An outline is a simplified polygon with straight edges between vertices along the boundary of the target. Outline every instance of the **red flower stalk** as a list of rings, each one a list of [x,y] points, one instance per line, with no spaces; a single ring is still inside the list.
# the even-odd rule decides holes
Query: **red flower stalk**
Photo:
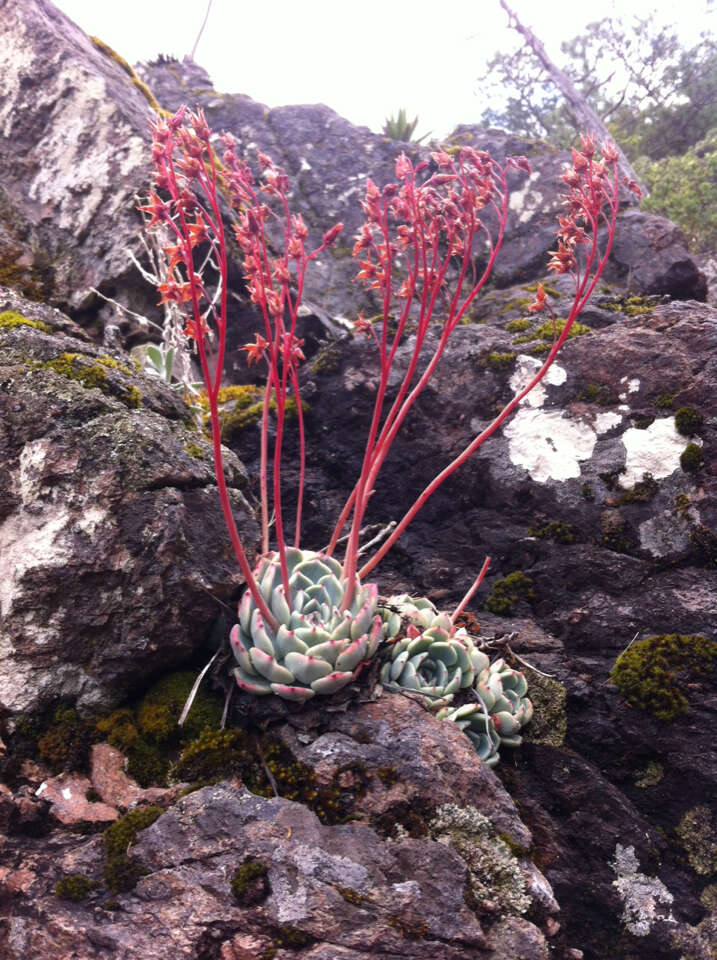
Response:
[[[187,310],[187,332],[194,340],[207,390],[216,474],[222,508],[237,559],[262,618],[273,628],[276,622],[257,586],[236,530],[223,474],[218,405],[226,339],[227,311],[227,243],[218,201],[220,190],[236,212],[234,234],[242,253],[247,288],[263,319],[265,331],[244,347],[249,363],[266,361],[267,377],[261,434],[262,553],[269,553],[268,410],[272,397],[276,403],[272,500],[285,597],[290,597],[282,505],[281,462],[286,406],[290,391],[297,402],[300,462],[294,543],[299,546],[305,467],[305,449],[298,367],[304,356],[295,329],[308,263],[335,241],[343,225],[331,227],[315,250],[307,252],[308,231],[302,217],[289,212],[289,178],[266,154],[258,153],[259,180],[239,157],[232,136],[222,135],[222,164],[216,160],[204,116],[181,109],[174,117],[154,123],[152,155],[157,170],[155,188],[143,210],[149,227],[160,224],[174,232],[167,276],[159,286],[163,302],[174,301]],[[376,479],[402,423],[434,372],[452,334],[488,278],[502,242],[508,210],[507,171],[511,167],[530,172],[526,158],[510,158],[502,167],[487,154],[464,146],[456,157],[442,151],[415,167],[404,154],[396,162],[396,182],[381,189],[368,179],[363,207],[365,219],[352,251],[360,267],[355,279],[378,293],[382,311],[378,322],[371,323],[360,313],[354,329],[374,340],[379,354],[379,382],[360,476],[336,524],[327,553],[333,553],[346,522],[351,521],[343,567],[345,583],[344,608],[350,605],[356,580],[359,533]],[[617,205],[617,156],[609,145],[598,163],[591,139],[585,138],[562,179],[570,188],[548,269],[574,276],[574,305],[543,366],[526,388],[427,487],[374,556],[358,571],[361,578],[377,564],[435,489],[491,435],[546,373],[605,265],[614,234]],[[391,369],[410,320],[412,336],[411,356],[390,409],[384,410]],[[271,251],[265,231],[271,220],[284,243],[279,255]],[[204,268],[210,262],[220,278],[212,293],[205,287]],[[531,312],[548,306],[540,284]],[[598,228],[607,226],[605,245],[598,247]],[[475,263],[482,257],[486,265],[479,275]],[[471,592],[485,575],[486,562]]]

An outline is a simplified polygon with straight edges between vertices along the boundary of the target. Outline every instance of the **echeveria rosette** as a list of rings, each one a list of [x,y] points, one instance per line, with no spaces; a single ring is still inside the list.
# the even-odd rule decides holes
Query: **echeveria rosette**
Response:
[[[513,669],[501,657],[491,665],[486,654],[477,649],[470,635],[462,628],[456,629],[450,616],[439,612],[428,599],[402,595],[389,598],[384,615],[388,637],[396,636],[405,618],[409,621],[405,636],[391,644],[390,659],[381,667],[381,680],[386,689],[411,691],[421,696],[425,705],[440,719],[455,723],[471,740],[480,758],[490,766],[498,764],[500,746],[518,746],[522,742],[518,732],[532,718],[533,706],[526,696],[527,682],[523,674]],[[455,707],[452,700],[460,690],[474,698]]]
[[[389,660],[381,669],[380,680],[388,690],[410,690],[423,697],[425,705],[433,712],[439,711],[450,703],[457,691],[471,686],[479,673],[489,667],[488,657],[476,648],[470,635],[462,628],[456,629],[449,615],[438,611],[428,599],[402,595],[389,598],[385,615],[387,634],[392,637],[400,630],[401,618],[409,619],[406,636],[392,643]]]
[[[231,629],[230,643],[238,664],[234,671],[238,686],[248,692],[260,695],[275,694],[285,699],[302,702],[316,695],[331,695],[353,680],[360,664],[373,657],[385,632],[383,621],[377,611],[378,589],[375,584],[361,585],[357,579],[352,603],[346,611],[340,611],[346,588],[341,576],[341,565],[333,558],[310,551],[286,548],[286,559],[289,575],[290,602],[285,596],[278,554],[269,554],[260,560],[255,575],[259,588],[278,624],[275,632],[266,624],[249,591],[245,591],[239,606],[239,623]]]

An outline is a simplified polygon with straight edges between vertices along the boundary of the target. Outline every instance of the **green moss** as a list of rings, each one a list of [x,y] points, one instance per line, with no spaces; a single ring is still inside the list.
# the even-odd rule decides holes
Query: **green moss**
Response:
[[[384,786],[389,789],[398,781],[398,773],[393,767],[381,767],[376,770],[376,774]]]
[[[697,443],[689,443],[685,448],[680,457],[680,464],[684,472],[695,472],[703,466],[704,462],[702,449]]]
[[[85,772],[89,767],[89,757],[92,744],[99,740],[93,721],[83,718],[72,708],[60,705],[55,711],[51,722],[37,741],[37,748],[40,759],[48,765],[54,773],[66,770]]]
[[[712,809],[708,805],[704,804],[695,807],[685,813],[675,831],[680,842],[687,854],[690,865],[695,872],[702,876],[707,876],[717,873],[717,817]]]
[[[594,491],[592,485],[586,482],[582,485],[581,490],[581,495],[585,500],[590,501],[594,500]]]
[[[294,951],[298,951],[314,943],[316,939],[307,933],[289,925],[283,925],[272,930],[272,939],[274,944],[277,949],[286,949]]]
[[[631,317],[639,316],[651,313],[660,301],[660,296],[642,297],[634,295],[633,296],[625,297],[620,296],[611,298],[607,301],[603,300],[599,304],[601,308],[613,312],[620,313],[626,316]]]
[[[108,383],[106,369],[114,369],[126,376],[131,376],[131,370],[123,364],[106,355],[93,358],[81,354],[65,352],[51,360],[34,365],[39,369],[49,369],[62,376],[81,383],[88,389],[97,388],[106,395],[115,396],[129,408],[139,408],[142,403],[141,393],[134,385],[129,385],[119,392]]]
[[[686,635],[666,634],[651,637],[633,644],[619,656],[610,674],[611,678],[621,692],[631,704],[650,713],[662,721],[672,721],[688,712],[689,704],[686,693],[705,675],[711,672],[717,662],[717,645],[701,635]]]
[[[283,742],[274,737],[250,735],[242,730],[205,731],[182,751],[172,773],[175,780],[209,783],[237,775],[250,791],[262,796],[273,797],[275,784],[279,796],[302,803],[314,811],[323,823],[336,823],[343,821],[352,811],[357,795],[356,787],[342,789],[340,783],[348,768],[339,769],[330,785],[319,785],[311,768],[298,761]]]
[[[670,394],[666,393],[662,393],[657,396],[655,403],[659,409],[669,409],[673,406],[677,393]]]
[[[154,96],[145,83],[141,81],[129,63],[107,44],[95,36],[90,36],[89,38],[98,50],[99,50],[120,66],[125,73],[129,76],[133,84],[143,95],[152,109],[157,112],[167,114],[162,109]]]
[[[219,389],[218,393],[219,415],[222,441],[228,444],[237,432],[254,426],[260,422],[263,416],[265,389],[254,385],[235,385]],[[298,410],[296,399],[288,396],[285,406],[285,418],[290,420],[297,416]],[[209,407],[206,393],[201,393],[196,404],[205,412],[205,423],[209,420]],[[272,396],[269,406],[270,412],[275,413],[277,409],[276,399]],[[302,401],[302,410],[305,414],[309,409],[309,405]]]
[[[606,384],[587,384],[577,397],[584,402],[595,403],[604,406],[611,406],[619,403],[619,397],[613,393],[612,388]]]
[[[424,939],[428,934],[429,928],[424,922],[403,918],[397,915],[392,915],[387,918],[387,923],[400,933],[401,936],[407,939]]]
[[[40,321],[31,320],[16,312],[12,311],[7,311],[0,314],[0,329],[9,329],[21,326],[27,326],[38,330],[44,333],[52,333],[52,327]]]
[[[674,512],[685,520],[689,514],[691,506],[691,501],[689,495],[683,492],[675,496],[673,503],[674,503]]]
[[[148,787],[154,785],[163,785],[166,781],[170,764],[168,759],[157,746],[149,744],[142,740],[138,740],[127,752],[127,774],[142,787]]]
[[[557,318],[555,320],[549,319],[542,324],[534,331],[536,336],[546,341],[552,341],[558,338],[564,329],[567,321],[565,319]],[[568,339],[587,334],[592,332],[590,328],[578,322],[574,322],[571,327],[567,337]]]
[[[541,355],[546,354],[551,350],[551,345],[547,343],[540,343],[530,348],[529,352],[534,355]]]
[[[345,901],[355,906],[359,906],[367,899],[364,897],[357,891],[352,888],[336,885],[336,890],[338,891]]]
[[[55,884],[55,893],[58,898],[74,902],[80,902],[96,885],[93,881],[80,874],[71,874],[65,876]]]
[[[484,360],[486,365],[495,370],[505,370],[511,367],[516,358],[516,354],[512,352],[506,352],[502,353],[493,351],[488,353]]]
[[[233,874],[230,884],[233,895],[239,904],[246,907],[255,905],[263,901],[271,893],[267,875],[267,868],[264,863],[249,857]]]
[[[312,372],[317,375],[331,373],[338,369],[341,359],[341,351],[336,347],[325,347],[319,352],[312,365]]]
[[[514,333],[518,333],[523,332],[531,328],[532,324],[528,318],[516,318],[508,323],[505,328],[507,332]]]
[[[548,539],[565,544],[575,542],[576,538],[576,532],[574,527],[568,523],[557,521],[553,521],[541,526],[532,526],[528,528],[528,536],[544,539]]]
[[[515,571],[504,578],[495,582],[490,595],[485,602],[485,609],[497,615],[507,616],[513,613],[515,605],[522,600],[528,600],[533,597],[532,582],[522,571]]]
[[[567,730],[567,713],[566,709],[567,691],[563,684],[532,669],[521,667],[528,681],[530,696],[534,709],[533,718],[523,734],[527,742],[550,745],[558,747],[563,745]]]
[[[645,430],[649,428],[655,420],[655,417],[651,417],[646,417],[637,418],[633,422],[633,424],[636,429]]]
[[[193,441],[190,441],[182,446],[186,453],[192,457],[199,460],[205,460],[205,455],[203,449],[199,444]]]
[[[617,502],[619,505],[636,502],[649,502],[654,498],[659,489],[658,483],[650,473],[644,473],[641,481],[639,481],[631,488],[622,493]]]
[[[184,741],[194,739],[207,729],[218,729],[221,720],[222,704],[218,699],[205,691],[202,687],[198,690],[188,714],[180,731],[177,722],[196,679],[196,675],[188,670],[170,674],[164,677],[151,687],[140,703],[137,712],[138,729],[143,736],[157,743],[166,743],[179,733]]]
[[[664,777],[664,769],[662,765],[655,761],[650,761],[647,765],[645,769],[639,772],[635,780],[635,786],[641,789],[646,789],[658,785]]]
[[[686,437],[690,437],[696,434],[702,425],[703,419],[701,415],[694,407],[688,406],[683,406],[676,411],[674,416],[675,426],[678,432]]]
[[[110,892],[115,893],[125,892],[133,888],[141,875],[140,867],[129,857],[128,849],[134,842],[138,832],[146,828],[156,821],[163,811],[157,807],[142,807],[131,811],[111,825],[104,833],[105,862],[103,873],[105,884]]]

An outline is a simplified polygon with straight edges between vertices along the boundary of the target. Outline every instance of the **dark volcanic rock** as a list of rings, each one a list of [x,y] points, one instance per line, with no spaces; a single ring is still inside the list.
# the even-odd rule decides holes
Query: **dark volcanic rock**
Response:
[[[184,662],[201,644],[218,612],[212,593],[227,600],[242,583],[225,532],[212,471],[211,447],[197,434],[185,403],[156,379],[139,375],[127,356],[112,357],[90,344],[52,329],[23,324],[0,328],[0,433],[3,455],[0,471],[0,602],[2,606],[0,702],[3,711],[14,715],[63,698],[85,706],[111,705],[167,668]],[[240,530],[249,545],[257,530],[241,491],[246,488],[246,475],[231,456],[226,464]],[[14,301],[28,320],[53,321],[54,313]]]

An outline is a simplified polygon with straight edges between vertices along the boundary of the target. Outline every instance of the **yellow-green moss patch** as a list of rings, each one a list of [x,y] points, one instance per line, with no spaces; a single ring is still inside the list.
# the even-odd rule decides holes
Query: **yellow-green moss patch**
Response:
[[[18,313],[13,311],[6,311],[0,314],[0,329],[9,329],[21,326],[25,326],[33,328],[45,333],[52,333],[52,328],[43,322],[29,319]]]
[[[533,597],[532,582],[522,571],[515,571],[506,577],[495,582],[491,592],[485,602],[485,609],[497,615],[507,616],[513,613],[515,605],[522,599],[528,600]]]
[[[717,644],[701,635],[686,635],[666,634],[651,637],[633,644],[618,657],[610,675],[617,687],[631,704],[652,714],[659,720],[672,721],[685,714],[689,708],[688,693],[693,685],[712,671],[717,663]]]

